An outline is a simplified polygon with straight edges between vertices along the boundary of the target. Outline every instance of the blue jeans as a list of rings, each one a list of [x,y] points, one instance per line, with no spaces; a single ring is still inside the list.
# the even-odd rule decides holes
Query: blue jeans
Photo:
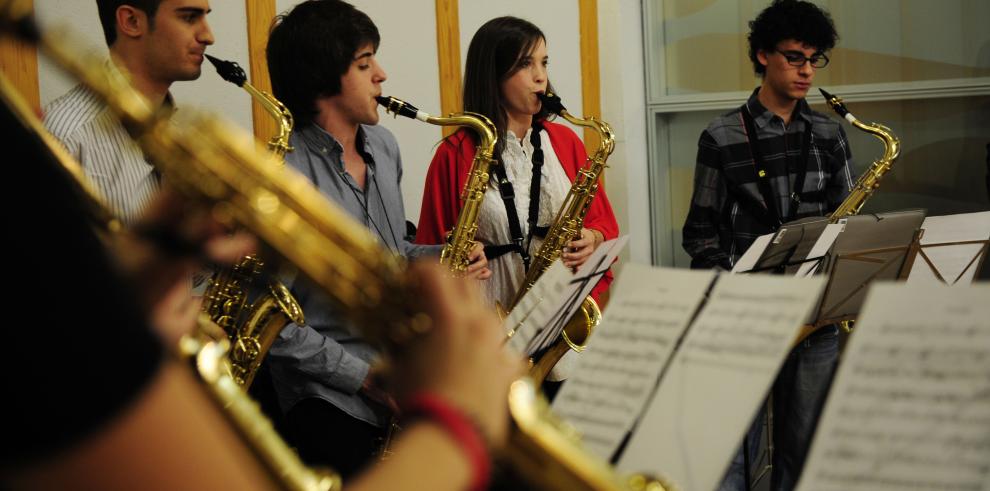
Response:
[[[821,328],[793,349],[784,363],[773,386],[773,438],[774,448],[770,486],[771,491],[783,491],[795,489],[801,471],[836,368],[838,357],[838,327],[833,325]],[[743,448],[742,444],[719,486],[719,491],[738,491],[748,489],[745,481]],[[760,408],[747,434],[746,444],[751,467],[758,460],[764,420],[764,409]]]

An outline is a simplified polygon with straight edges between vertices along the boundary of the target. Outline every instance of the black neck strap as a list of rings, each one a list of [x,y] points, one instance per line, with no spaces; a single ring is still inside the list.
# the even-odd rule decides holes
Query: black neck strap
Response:
[[[805,122],[799,165],[790,196],[789,212],[787,216],[783,216],[771,188],[770,183],[771,176],[767,172],[766,166],[759,150],[759,140],[754,121],[747,104],[743,106],[741,113],[746,130],[748,143],[757,177],[757,184],[764,201],[766,219],[774,229],[793,219],[802,200],[804,182],[807,172],[811,145],[812,129],[810,121]],[[785,178],[790,173],[785,164]]]
[[[525,268],[529,269],[530,259],[528,249],[534,235],[540,237],[544,237],[549,227],[541,227],[537,225],[539,215],[540,199],[540,188],[544,158],[540,133],[543,128],[542,121],[534,120],[529,140],[533,147],[532,162],[532,179],[530,189],[527,223],[529,227],[528,233],[524,239],[515,203],[515,194],[512,184],[507,177],[504,165],[495,165],[493,173],[497,180],[498,188],[506,210],[509,230],[512,243],[500,245],[490,245],[485,247],[485,255],[489,260],[511,252],[519,253],[523,260]]]

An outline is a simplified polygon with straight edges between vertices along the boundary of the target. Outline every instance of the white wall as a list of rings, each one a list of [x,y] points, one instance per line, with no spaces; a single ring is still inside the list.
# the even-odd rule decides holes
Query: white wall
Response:
[[[179,108],[200,109],[219,114],[250,131],[252,127],[250,103],[250,96],[235,86],[221,79],[209,63],[204,63],[202,76],[197,81],[179,82],[173,85],[172,93]],[[34,0],[39,21],[44,27],[69,26],[82,46],[89,47],[106,55],[107,50],[94,1],[80,1]],[[212,1],[212,13],[207,16],[217,43],[206,51],[216,57],[238,62],[247,70],[249,66],[246,23],[246,15],[243,2],[228,1]],[[64,75],[41,55],[39,61],[39,87],[42,107],[72,88],[77,83]]]
[[[651,248],[648,165],[648,148],[646,136],[646,108],[641,3],[637,0],[599,0],[599,46],[601,65],[602,117],[612,125],[616,135],[616,149],[609,161],[610,167],[607,171],[606,186],[622,233],[631,235],[626,258],[645,265],[651,263]]]

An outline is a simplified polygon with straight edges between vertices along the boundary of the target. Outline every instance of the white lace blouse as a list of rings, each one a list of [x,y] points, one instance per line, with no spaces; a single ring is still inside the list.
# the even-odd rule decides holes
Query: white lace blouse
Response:
[[[533,147],[530,142],[531,128],[520,141],[511,131],[507,132],[506,145],[501,157],[501,165],[505,166],[507,179],[512,183],[515,195],[515,206],[524,238],[528,236],[529,228],[528,224]],[[540,135],[544,159],[544,164],[541,170],[540,201],[538,226],[550,225],[569,190],[571,183],[556,155],[545,130],[541,130]],[[498,302],[505,306],[511,301],[525,277],[524,265],[519,253],[511,252],[489,261],[492,277],[484,283],[487,300],[493,304]],[[477,239],[487,245],[498,245],[511,243],[508,221],[505,205],[496,186],[492,183],[486,191],[479,216]],[[536,252],[543,241],[535,236],[529,245],[528,251],[531,255]]]

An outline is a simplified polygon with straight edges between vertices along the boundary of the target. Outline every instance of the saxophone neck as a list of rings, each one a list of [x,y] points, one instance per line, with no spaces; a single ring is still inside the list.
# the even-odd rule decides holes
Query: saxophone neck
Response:
[[[885,148],[881,161],[889,162],[894,160],[899,156],[900,150],[900,141],[890,128],[878,123],[863,123],[857,120],[854,124],[858,129],[873,135],[883,143]]]
[[[557,114],[572,124],[594,130],[598,136],[599,143],[594,160],[603,161],[609,157],[614,150],[615,134],[609,124],[593,116],[585,118],[580,118],[573,115],[564,107],[559,97],[552,92],[548,91],[546,93],[538,94],[542,104],[550,113]]]
[[[493,157],[494,148],[497,141],[497,131],[495,126],[488,117],[481,114],[470,112],[455,113],[446,117],[434,116],[421,110],[404,100],[389,96],[379,96],[375,99],[384,107],[386,111],[396,117],[400,115],[412,119],[416,119],[431,124],[441,126],[463,126],[471,128],[477,136],[478,142],[479,156],[489,159]]]
[[[289,138],[294,126],[294,120],[292,114],[284,104],[269,93],[258,89],[249,83],[245,82],[242,86],[270,115],[275,121],[278,127],[278,131],[267,143],[269,150],[281,157],[294,150],[289,143]]]
[[[258,89],[248,82],[246,72],[236,62],[219,59],[207,54],[206,58],[216,69],[221,78],[243,89],[269,113],[279,127],[277,133],[267,142],[268,149],[282,158],[288,152],[293,150],[288,142],[294,123],[291,113],[285,105],[269,93]]]
[[[494,157],[494,149],[497,142],[497,131],[495,126],[488,117],[478,113],[467,112],[453,114],[447,117],[430,117],[426,120],[428,123],[446,126],[452,125],[469,127],[474,131],[478,139],[478,156],[490,160]]]
[[[819,89],[822,94],[825,98],[826,103],[839,115],[845,119],[851,124],[862,131],[872,134],[883,142],[885,149],[884,153],[880,160],[882,162],[891,162],[899,156],[900,150],[900,141],[890,128],[878,123],[864,123],[854,116],[846,107],[841,98],[831,94],[823,89]]]

